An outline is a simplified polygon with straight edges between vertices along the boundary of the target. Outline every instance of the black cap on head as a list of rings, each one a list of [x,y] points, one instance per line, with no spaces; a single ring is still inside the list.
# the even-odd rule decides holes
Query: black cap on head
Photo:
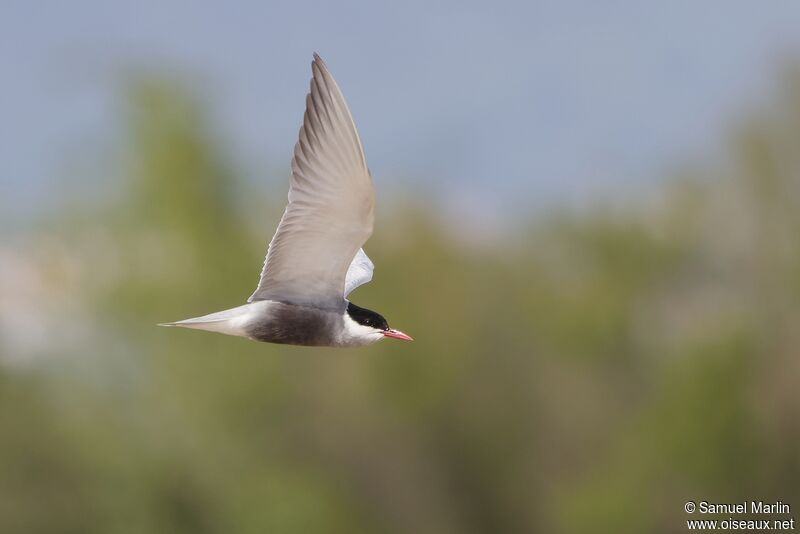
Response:
[[[348,302],[347,312],[350,317],[356,322],[362,325],[375,328],[382,330],[388,330],[389,326],[384,317],[376,312],[358,306]]]

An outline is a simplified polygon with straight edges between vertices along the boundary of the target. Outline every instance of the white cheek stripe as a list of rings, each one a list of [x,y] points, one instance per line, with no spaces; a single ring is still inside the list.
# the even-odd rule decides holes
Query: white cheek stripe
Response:
[[[340,339],[340,343],[346,345],[364,345],[373,343],[378,341],[384,337],[381,331],[375,328],[359,324],[355,321],[345,312],[343,319],[343,331]]]

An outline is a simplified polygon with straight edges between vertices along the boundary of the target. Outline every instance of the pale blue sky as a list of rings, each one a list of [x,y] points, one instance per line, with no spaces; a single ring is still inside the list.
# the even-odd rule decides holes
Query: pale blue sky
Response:
[[[252,180],[284,179],[302,113],[312,51],[319,51],[341,84],[359,125],[369,161],[381,189],[436,195],[461,209],[486,205],[495,212],[510,202],[519,208],[568,201],[599,190],[620,196],[665,173],[670,165],[717,150],[727,128],[747,109],[770,95],[783,60],[800,57],[800,2],[683,1],[466,3],[461,1],[349,2],[186,2],[148,0],[137,2],[4,2],[0,10],[0,149],[3,165],[0,183],[0,207],[6,215],[35,213],[35,206],[55,202],[51,193],[68,180],[80,180],[82,168],[108,149],[119,126],[118,75],[128,67],[145,67],[186,74],[212,105],[213,116],[234,158]]]

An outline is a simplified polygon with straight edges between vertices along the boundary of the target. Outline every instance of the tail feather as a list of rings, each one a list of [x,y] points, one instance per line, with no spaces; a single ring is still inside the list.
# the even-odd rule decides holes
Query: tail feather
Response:
[[[198,317],[173,322],[159,323],[158,326],[171,327],[180,327],[218,332],[233,335],[246,335],[244,332],[244,326],[248,317],[248,309],[249,305],[244,305],[238,307],[213,313]]]

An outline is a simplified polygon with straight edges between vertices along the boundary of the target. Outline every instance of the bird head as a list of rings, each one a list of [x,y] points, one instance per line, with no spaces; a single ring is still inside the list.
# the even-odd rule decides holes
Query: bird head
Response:
[[[364,339],[368,344],[384,338],[390,338],[408,341],[413,341],[412,337],[398,330],[390,328],[387,321],[383,316],[376,312],[348,303],[347,315],[355,324],[351,328],[356,336]]]

